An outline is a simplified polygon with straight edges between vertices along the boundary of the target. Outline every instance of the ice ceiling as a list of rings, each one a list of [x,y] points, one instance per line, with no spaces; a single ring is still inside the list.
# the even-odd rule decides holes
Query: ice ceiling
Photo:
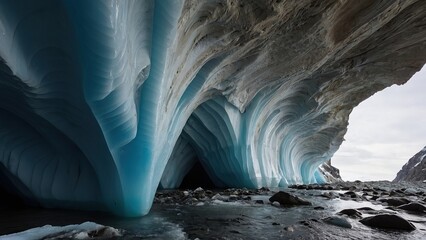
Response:
[[[240,187],[283,186],[293,183],[308,183],[325,181],[317,167],[332,156],[343,140],[351,110],[364,99],[390,85],[405,83],[426,61],[426,0],[387,1],[279,1],[217,0],[207,1],[161,0],[155,1],[15,0],[0,2],[0,175],[15,192],[46,207],[62,207],[103,210],[126,216],[140,216],[149,212],[157,186],[176,187],[198,158],[215,185]]]

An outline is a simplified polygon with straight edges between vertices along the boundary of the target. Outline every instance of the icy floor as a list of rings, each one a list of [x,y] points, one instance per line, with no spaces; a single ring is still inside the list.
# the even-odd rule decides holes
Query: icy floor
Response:
[[[120,237],[121,235],[120,230],[110,227],[104,226],[91,222],[84,222],[86,223],[63,226],[55,226],[47,225],[40,227],[29,229],[21,232],[0,236],[0,240],[30,240],[47,239],[45,240],[54,239],[86,239],[107,238]]]
[[[269,196],[256,195],[249,201],[224,202],[219,200],[192,205],[178,204],[174,203],[166,204],[154,204],[150,214],[142,218],[122,219],[105,216],[82,215],[76,216],[71,212],[50,211],[42,210],[38,213],[34,210],[27,216],[21,212],[21,218],[14,221],[22,221],[23,225],[29,218],[41,221],[54,215],[56,219],[62,219],[62,225],[67,217],[72,221],[92,220],[104,225],[123,230],[123,235],[118,239],[252,239],[387,239],[426,239],[426,215],[415,215],[402,211],[398,211],[398,215],[412,222],[418,228],[411,232],[404,232],[374,229],[361,224],[358,219],[347,218],[352,225],[351,229],[343,228],[325,223],[321,219],[331,216],[344,209],[351,208],[370,207],[376,210],[392,212],[380,203],[372,201],[361,201],[345,200],[338,198],[330,200],[317,196],[324,192],[330,192],[330,190],[303,190],[285,189],[312,202],[313,206],[303,206],[287,208],[273,206],[269,204],[256,204],[254,200],[268,200]],[[379,185],[384,188],[392,188],[375,182],[372,186]],[[318,206],[322,206],[325,210],[314,210]],[[332,190],[337,194],[343,191]],[[370,216],[364,213],[363,217]],[[0,217],[4,218],[3,212]]]

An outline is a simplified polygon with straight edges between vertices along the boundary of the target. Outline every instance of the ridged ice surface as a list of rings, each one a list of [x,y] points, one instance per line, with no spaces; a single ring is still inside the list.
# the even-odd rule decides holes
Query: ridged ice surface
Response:
[[[156,1],[16,0],[0,2],[0,173],[9,180],[18,193],[47,207],[73,207],[106,210],[122,215],[133,216],[146,214],[149,210],[157,187],[177,187],[196,160],[200,160],[213,182],[219,186],[260,187],[325,181],[317,167],[332,156],[343,140],[351,110],[362,101],[378,91],[395,83],[402,84],[424,64],[426,57],[426,2],[421,0],[389,1],[253,1],[224,0],[208,1],[160,0]]]

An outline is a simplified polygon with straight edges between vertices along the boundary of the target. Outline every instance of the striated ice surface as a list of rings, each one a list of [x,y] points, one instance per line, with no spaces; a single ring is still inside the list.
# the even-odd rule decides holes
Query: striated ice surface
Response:
[[[392,84],[402,84],[424,64],[426,56],[425,2],[420,0],[372,2],[345,1],[206,1],[162,0],[154,1],[18,0],[0,2],[0,174],[8,179],[16,193],[47,207],[67,207],[103,210],[126,216],[145,215],[150,209],[157,187],[176,188],[198,159],[216,186],[254,187],[274,187],[297,183],[312,183],[326,181],[317,168],[332,156],[343,140],[351,110],[364,99]]]

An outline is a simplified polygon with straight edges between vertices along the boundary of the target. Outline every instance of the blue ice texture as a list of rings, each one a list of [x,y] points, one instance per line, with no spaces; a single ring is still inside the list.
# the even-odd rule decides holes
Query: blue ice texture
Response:
[[[147,214],[152,204],[157,187],[177,188],[196,161],[200,162],[217,187],[245,187],[252,188],[286,186],[290,184],[325,182],[324,178],[318,171],[318,167],[332,156],[341,142],[337,137],[342,129],[329,127],[327,115],[315,110],[319,104],[309,95],[317,90],[315,84],[307,83],[295,88],[278,86],[261,89],[243,111],[228,100],[227,90],[212,86],[217,69],[226,67],[225,61],[227,53],[202,58],[202,44],[193,47],[190,42],[197,36],[189,34],[185,42],[178,41],[185,32],[180,25],[182,21],[183,0],[133,1],[40,0],[16,0],[0,2],[0,174],[19,195],[46,207],[65,207],[108,211],[125,216],[139,216]]]

